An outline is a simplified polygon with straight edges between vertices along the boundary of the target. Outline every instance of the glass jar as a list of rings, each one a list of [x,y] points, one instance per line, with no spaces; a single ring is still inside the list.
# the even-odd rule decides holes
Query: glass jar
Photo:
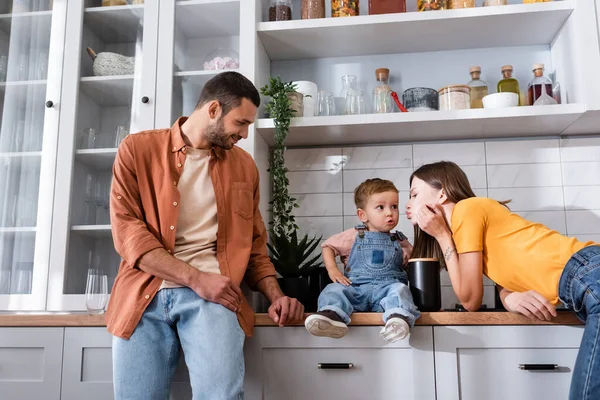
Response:
[[[470,68],[470,72],[472,79],[467,85],[471,88],[470,93],[470,106],[472,109],[483,108],[482,99],[488,95],[488,88],[487,83],[480,79],[481,69],[478,65]]]
[[[394,13],[402,13],[406,12],[406,0],[369,0],[369,15],[385,14]]]
[[[360,15],[360,7],[359,0],[331,0],[332,17],[341,17],[356,16]]]
[[[269,21],[281,21],[292,20],[292,4],[291,0],[270,0],[269,11]]]
[[[342,81],[342,89],[341,89],[339,97],[345,99],[348,92],[356,90],[357,78],[355,75],[345,75],[341,77]]]
[[[470,87],[466,85],[451,85],[442,88],[438,91],[439,93],[439,104],[440,110],[453,110],[470,109]]]
[[[203,64],[204,70],[231,70],[239,68],[239,57],[237,53],[233,50],[229,49],[217,48],[209,53],[205,59]]]
[[[497,87],[497,93],[509,92],[517,94],[519,97],[519,105],[522,105],[519,82],[514,78],[512,77],[513,73],[513,69],[512,65],[506,65],[501,68],[501,72],[504,78],[498,82]]]
[[[552,81],[548,78],[544,76],[544,64],[534,64],[533,67],[534,79],[529,83],[528,88],[528,105],[534,105],[537,100],[541,97],[543,92],[546,92],[547,95],[551,97],[553,96],[553,85]]]
[[[474,8],[475,6],[475,0],[448,0],[448,9],[455,9],[470,8]]]
[[[554,0],[523,0],[523,2],[524,4],[535,3],[552,2]]]
[[[417,10],[421,12],[423,11],[446,10],[447,8],[447,0],[417,0]]]
[[[377,84],[373,91],[373,113],[387,113],[394,112],[394,107],[391,95],[391,88],[389,84],[389,69],[385,68],[380,68],[376,70],[376,76]]]
[[[325,18],[325,0],[302,0],[301,5],[301,19],[310,19]]]
[[[507,0],[485,0],[483,3],[483,7],[494,6],[498,6],[505,5],[509,4]]]

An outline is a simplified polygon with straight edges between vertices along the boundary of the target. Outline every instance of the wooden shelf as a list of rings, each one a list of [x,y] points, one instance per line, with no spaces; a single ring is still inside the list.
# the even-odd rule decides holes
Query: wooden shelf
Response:
[[[240,32],[240,0],[189,0],[176,2],[176,27],[187,39],[194,38],[206,38],[228,36],[239,36]]]
[[[406,142],[523,137],[562,135],[585,111],[585,106],[580,104],[521,107],[499,109],[483,109],[403,113],[297,118],[292,119],[290,134],[286,141],[286,146],[310,146],[395,143]],[[272,119],[258,119],[256,126],[257,130],[269,145],[273,145],[274,127]]]
[[[121,76],[105,76],[85,77],[81,78],[80,85],[80,89],[99,105],[106,107],[131,106],[132,102],[134,79],[134,75],[125,75]]]
[[[330,18],[259,23],[257,27],[259,37],[272,61],[380,54],[391,54],[530,45],[546,45],[551,43],[574,9],[574,0],[565,0],[545,3],[523,4],[494,7],[482,7],[420,13],[416,12],[339,18]]]
[[[116,148],[107,148],[105,149],[86,149],[76,150],[76,161],[98,171],[111,171],[116,156],[117,150]]]
[[[127,43],[134,43],[142,40],[141,34],[144,22],[144,4],[140,5],[134,5],[107,7],[93,7],[85,9],[84,18],[84,26],[90,29],[104,44]]]

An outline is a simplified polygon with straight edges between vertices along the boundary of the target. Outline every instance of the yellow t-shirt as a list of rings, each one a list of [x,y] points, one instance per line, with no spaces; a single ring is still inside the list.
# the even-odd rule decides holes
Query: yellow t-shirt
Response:
[[[460,201],[456,204],[451,217],[451,228],[457,252],[462,253],[482,251],[483,265],[483,273],[494,282],[511,291],[521,292],[533,290],[539,293],[555,305],[559,302],[558,293],[559,280],[565,266],[573,254],[585,247],[597,244],[593,242],[583,243],[574,238],[569,238],[538,223],[527,221],[493,199],[476,197]]]

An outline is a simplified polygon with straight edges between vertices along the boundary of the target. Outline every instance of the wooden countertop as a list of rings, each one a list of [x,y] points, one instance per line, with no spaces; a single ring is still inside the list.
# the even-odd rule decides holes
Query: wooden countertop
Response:
[[[582,324],[572,312],[560,311],[555,319],[550,322],[533,321],[521,315],[504,312],[439,312],[423,313],[415,325],[428,326],[471,325],[578,325]],[[85,313],[0,313],[0,327],[105,327],[104,315],[89,315]],[[359,326],[374,326],[383,325],[381,313],[354,313],[350,325]],[[267,314],[256,314],[256,326],[276,326]]]

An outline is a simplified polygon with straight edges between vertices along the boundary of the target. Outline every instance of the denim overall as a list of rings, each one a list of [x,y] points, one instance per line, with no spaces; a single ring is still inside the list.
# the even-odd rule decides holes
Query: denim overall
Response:
[[[415,306],[408,284],[407,273],[402,269],[403,259],[403,251],[397,238],[405,238],[401,233],[391,234],[387,233],[366,231],[366,226],[360,225],[356,227],[358,232],[349,256],[344,275],[353,283],[350,287],[336,282],[328,285],[321,294],[318,301],[318,311],[330,310],[336,312],[347,325],[350,321],[350,315],[354,312],[383,312],[384,323],[393,314],[398,314],[404,317],[412,328],[420,313]]]

